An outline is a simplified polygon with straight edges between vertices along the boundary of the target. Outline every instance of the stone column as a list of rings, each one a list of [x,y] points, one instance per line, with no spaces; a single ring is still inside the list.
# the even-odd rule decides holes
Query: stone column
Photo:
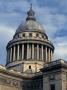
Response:
[[[12,62],[12,46],[10,49],[10,62]]]
[[[10,47],[9,49],[9,63],[10,61]]]
[[[13,52],[13,61],[15,61],[15,46],[12,48],[14,49]]]
[[[8,49],[7,52],[6,62],[7,61],[6,63],[8,63]]]
[[[32,44],[32,59],[34,59],[34,44]]]
[[[37,43],[37,60],[39,60],[39,45]]]
[[[41,46],[42,52],[41,51],[42,54],[42,61],[43,59],[43,45]]]
[[[24,58],[24,44],[22,44],[22,61]]]
[[[49,58],[48,62],[50,62],[50,47],[48,50],[48,60]]]
[[[47,63],[47,45],[45,48],[45,57]]]
[[[18,46],[17,49],[18,47],[17,52],[17,60],[19,60],[19,44]]]
[[[7,55],[7,63],[10,62],[10,50],[8,48]]]
[[[29,44],[27,44],[27,59],[29,59]]]
[[[51,57],[50,61],[52,61],[53,53],[51,49]]]

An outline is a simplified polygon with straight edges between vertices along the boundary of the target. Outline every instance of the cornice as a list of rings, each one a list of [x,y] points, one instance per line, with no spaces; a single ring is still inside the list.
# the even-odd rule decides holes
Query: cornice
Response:
[[[40,70],[43,72],[48,72],[57,70],[61,70],[62,68],[67,69],[67,62],[61,59],[55,61],[53,61],[49,63],[45,64],[43,69]]]
[[[31,43],[38,44],[42,44],[52,48],[54,51],[54,46],[53,45],[49,40],[45,40],[35,39],[30,39],[32,38],[28,39],[27,38],[25,39],[18,39],[12,40],[8,43],[6,48],[8,48],[12,46],[12,45],[25,43]]]

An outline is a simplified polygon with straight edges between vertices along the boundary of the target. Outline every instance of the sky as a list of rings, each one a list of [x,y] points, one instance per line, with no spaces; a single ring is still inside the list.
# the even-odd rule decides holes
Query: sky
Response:
[[[67,0],[0,0],[0,64],[1,64],[5,65],[6,61],[6,46],[9,41],[13,38],[13,34],[14,35],[16,30],[20,24],[24,22],[27,16],[27,14],[26,14],[30,7],[31,2],[33,6],[33,9],[35,12],[36,17],[37,21],[43,25],[44,29],[46,32],[49,38],[53,43],[55,47],[54,55],[53,60],[55,60],[62,59],[67,60]]]

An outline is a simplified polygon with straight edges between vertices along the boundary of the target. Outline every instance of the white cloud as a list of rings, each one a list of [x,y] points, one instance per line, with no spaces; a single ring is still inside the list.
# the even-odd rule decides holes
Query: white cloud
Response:
[[[33,4],[33,8],[36,13],[37,19],[38,19],[37,21],[41,22],[43,25],[49,37],[49,39],[50,39],[54,42],[55,48],[55,53],[54,57],[55,59],[58,58],[62,58],[66,59],[67,57],[66,58],[67,52],[67,46],[66,39],[67,37],[58,37],[54,38],[55,33],[59,33],[57,32],[63,28],[67,28],[66,26],[64,26],[67,22],[67,16],[65,14],[61,13],[58,12],[62,11],[61,12],[65,11],[63,10],[64,8],[66,13],[67,4],[64,2],[67,2],[67,0],[59,0],[61,1],[56,0],[54,1],[54,0],[52,1],[57,3],[58,3],[59,7],[41,6],[43,7],[38,6],[38,5],[39,0],[38,1],[36,0],[32,0],[32,1],[30,0],[30,2],[34,3]],[[3,51],[0,53],[0,57],[1,61],[0,63],[4,63],[4,60],[6,60],[5,57],[6,57],[5,52],[6,54],[6,46],[9,40],[11,40],[15,32],[16,28],[15,28],[12,26],[19,27],[17,26],[21,23],[19,22],[25,19],[23,18],[26,17],[23,13],[27,12],[28,9],[29,11],[30,4],[28,0],[11,0],[13,1],[7,0],[9,1],[0,3],[1,7],[2,6],[0,10],[2,9],[2,11],[0,13],[0,51]],[[4,1],[6,0],[2,0]],[[5,10],[4,8],[5,6]],[[4,58],[3,56],[4,54]]]
[[[37,19],[39,19],[39,20],[43,25],[45,29],[45,30],[49,36],[49,37],[53,37],[55,34],[55,33],[59,31],[61,29],[66,27],[64,26],[66,22],[67,24],[67,19],[66,21],[67,16],[63,14],[61,14],[57,12],[56,13],[56,8],[54,11],[54,7],[52,10],[50,7],[39,7],[35,6],[36,9],[34,9],[36,13]],[[55,12],[55,14],[51,13],[54,12]]]
[[[4,26],[0,26],[0,52],[1,50],[0,55],[0,62],[1,64],[5,64],[6,60],[6,46],[9,40],[11,40],[15,32],[13,28],[8,27]]]
[[[56,45],[55,51],[54,54],[54,59],[58,59],[59,58],[66,60],[67,60],[67,44],[66,46],[64,45]],[[64,43],[63,42],[63,44],[64,44]]]
[[[54,57],[55,60],[60,58],[66,60],[67,60],[67,38],[66,40],[67,37],[59,37],[55,38],[54,44],[55,48]]]

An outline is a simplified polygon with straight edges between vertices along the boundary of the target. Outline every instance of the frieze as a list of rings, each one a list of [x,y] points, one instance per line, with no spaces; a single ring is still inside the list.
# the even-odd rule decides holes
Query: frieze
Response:
[[[49,75],[49,80],[55,80],[55,75]]]
[[[16,87],[20,87],[20,84],[21,82],[17,80],[13,79],[5,78],[1,78],[0,76],[0,84],[12,86]]]

